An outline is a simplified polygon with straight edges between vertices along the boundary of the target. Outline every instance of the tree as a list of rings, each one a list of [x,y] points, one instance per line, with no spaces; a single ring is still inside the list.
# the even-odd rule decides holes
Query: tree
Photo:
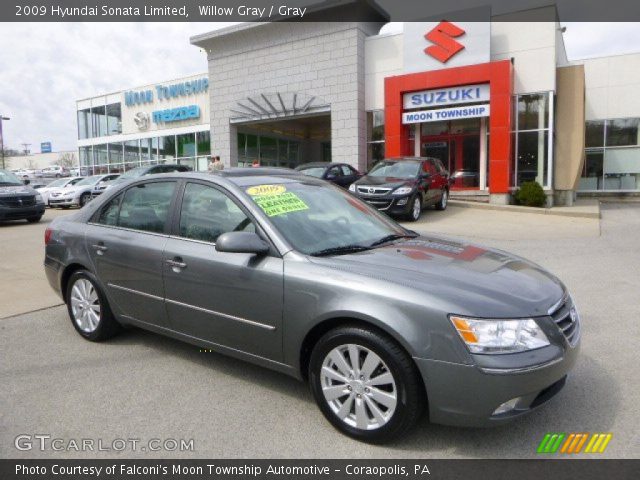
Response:
[[[55,164],[67,168],[74,168],[78,166],[76,158],[75,153],[64,153],[60,154]]]

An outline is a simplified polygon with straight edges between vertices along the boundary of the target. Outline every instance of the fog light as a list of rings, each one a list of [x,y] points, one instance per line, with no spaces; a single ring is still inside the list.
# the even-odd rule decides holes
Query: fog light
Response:
[[[408,197],[406,197],[404,198],[400,199],[397,201],[397,205],[400,206],[406,205],[408,200]]]
[[[493,415],[497,415],[506,413],[511,411],[515,409],[520,399],[520,397],[516,397],[500,405],[493,413]]]

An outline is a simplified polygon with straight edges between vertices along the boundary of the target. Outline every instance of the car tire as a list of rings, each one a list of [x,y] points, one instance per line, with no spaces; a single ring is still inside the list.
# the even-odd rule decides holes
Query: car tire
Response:
[[[79,199],[79,207],[81,208],[85,206],[91,199],[91,194],[86,192],[82,194]]]
[[[446,209],[448,204],[449,191],[446,189],[444,189],[440,200],[435,206],[436,210],[438,210],[442,211]]]
[[[62,176],[59,174],[55,174],[55,178],[59,178]]]
[[[409,204],[410,205],[409,210],[407,214],[407,220],[412,222],[416,222],[420,217],[422,212],[423,206],[422,199],[420,195],[416,194],[415,196],[410,199]]]
[[[38,216],[28,217],[27,220],[30,223],[37,223],[42,219],[42,215],[40,215]]]
[[[311,390],[322,413],[336,429],[355,439],[372,443],[384,443],[402,435],[418,421],[426,405],[424,388],[417,369],[412,359],[400,345],[382,333],[358,326],[345,326],[329,331],[314,345],[309,364],[309,377]],[[351,360],[355,348],[358,365],[353,369]],[[372,353],[371,361],[366,361]]]
[[[94,275],[85,270],[80,270],[73,273],[69,279],[65,298],[70,319],[77,332],[85,339],[96,342],[107,340],[117,334],[121,329],[110,308],[109,304]]]

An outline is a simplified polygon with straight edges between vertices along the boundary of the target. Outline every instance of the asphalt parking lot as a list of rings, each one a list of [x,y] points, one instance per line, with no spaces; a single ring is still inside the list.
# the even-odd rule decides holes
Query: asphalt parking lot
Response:
[[[471,239],[527,257],[554,272],[568,285],[580,309],[583,325],[581,357],[564,390],[545,407],[509,425],[491,429],[468,429],[430,425],[426,418],[405,438],[387,446],[361,444],[336,432],[322,417],[305,385],[283,375],[199,349],[183,343],[138,330],[129,331],[107,343],[93,344],[77,336],[62,305],[31,311],[60,303],[47,286],[42,272],[42,234],[48,220],[62,212],[48,211],[42,225],[15,224],[0,226],[0,383],[0,457],[31,457],[114,457],[114,452],[24,452],[14,449],[14,438],[21,434],[46,434],[67,439],[163,438],[194,439],[194,452],[122,452],[122,458],[134,457],[355,458],[531,458],[546,432],[610,432],[614,436],[602,458],[637,458],[640,454],[637,407],[640,394],[637,372],[640,248],[640,205],[604,204],[601,221],[450,207],[446,212],[427,211],[413,229]],[[29,289],[28,295],[20,296],[23,289]]]

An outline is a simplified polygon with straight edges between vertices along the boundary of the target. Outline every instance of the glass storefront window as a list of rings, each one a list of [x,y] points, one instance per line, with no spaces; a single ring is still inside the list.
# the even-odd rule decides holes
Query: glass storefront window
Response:
[[[639,127],[640,119],[636,118],[626,118],[624,119],[612,119],[607,121],[606,130],[606,146],[635,146],[640,144],[639,139]]]
[[[107,124],[108,135],[116,135],[122,133],[122,126],[121,105],[119,102],[114,104],[110,104],[106,106],[106,110]]]
[[[549,96],[545,93],[522,95],[518,96],[517,109],[518,109],[517,122],[519,131],[528,130],[536,130],[548,128],[549,124]]]
[[[175,136],[172,135],[170,136],[159,137],[159,159],[158,159],[160,163],[172,163],[176,155],[176,147]]]
[[[289,141],[288,159],[289,167],[293,168],[299,164],[299,158],[298,156],[300,143],[296,141]]]
[[[134,164],[137,166],[140,162],[140,158],[139,141],[137,140],[132,140],[124,142],[124,162],[128,164]]]
[[[92,150],[90,146],[86,146],[84,147],[79,147],[79,155],[80,175],[83,176],[90,175],[92,172],[93,161],[92,158]]]
[[[93,145],[93,154],[94,174],[108,173],[108,155],[107,144],[102,144],[98,145]]]
[[[107,125],[106,106],[95,106],[91,108],[92,126],[92,137],[97,137],[106,136],[108,131]]]
[[[260,136],[259,139],[259,143],[260,165],[265,166],[276,166],[277,162],[277,139],[270,137],[264,137]]]
[[[587,121],[585,128],[585,145],[587,148],[592,147],[604,147],[605,120],[596,120],[594,121]]]
[[[514,129],[513,158],[513,165],[515,186],[519,186],[526,181],[536,181],[544,188],[550,188],[550,168],[552,151],[550,127],[551,103],[550,99],[552,94],[544,92],[517,96],[515,100],[516,114]]]
[[[246,134],[246,159],[249,164],[253,163],[253,161],[258,159],[258,138],[256,135]]]
[[[177,135],[177,157],[180,158],[191,157],[195,157],[196,153],[196,146],[195,133]]]
[[[197,156],[208,156],[211,154],[211,150],[210,131],[205,131],[196,133],[197,143]]]
[[[146,162],[157,159],[157,138],[147,138],[140,140],[141,161]]]
[[[90,109],[85,109],[77,111],[78,133],[78,139],[84,139],[91,138],[91,113]]]
[[[536,181],[542,186],[547,185],[548,175],[548,131],[534,131],[518,132],[517,142],[518,146],[517,159],[517,184],[520,185],[526,181]]]
[[[119,164],[123,163],[123,143],[109,143],[108,146],[108,163],[111,165]]]
[[[371,168],[375,163],[384,158],[385,152],[385,125],[384,110],[366,111],[367,117],[367,170]]]
[[[640,189],[640,148],[612,148],[605,150],[603,170],[604,176],[604,190],[619,190],[626,191]]]

